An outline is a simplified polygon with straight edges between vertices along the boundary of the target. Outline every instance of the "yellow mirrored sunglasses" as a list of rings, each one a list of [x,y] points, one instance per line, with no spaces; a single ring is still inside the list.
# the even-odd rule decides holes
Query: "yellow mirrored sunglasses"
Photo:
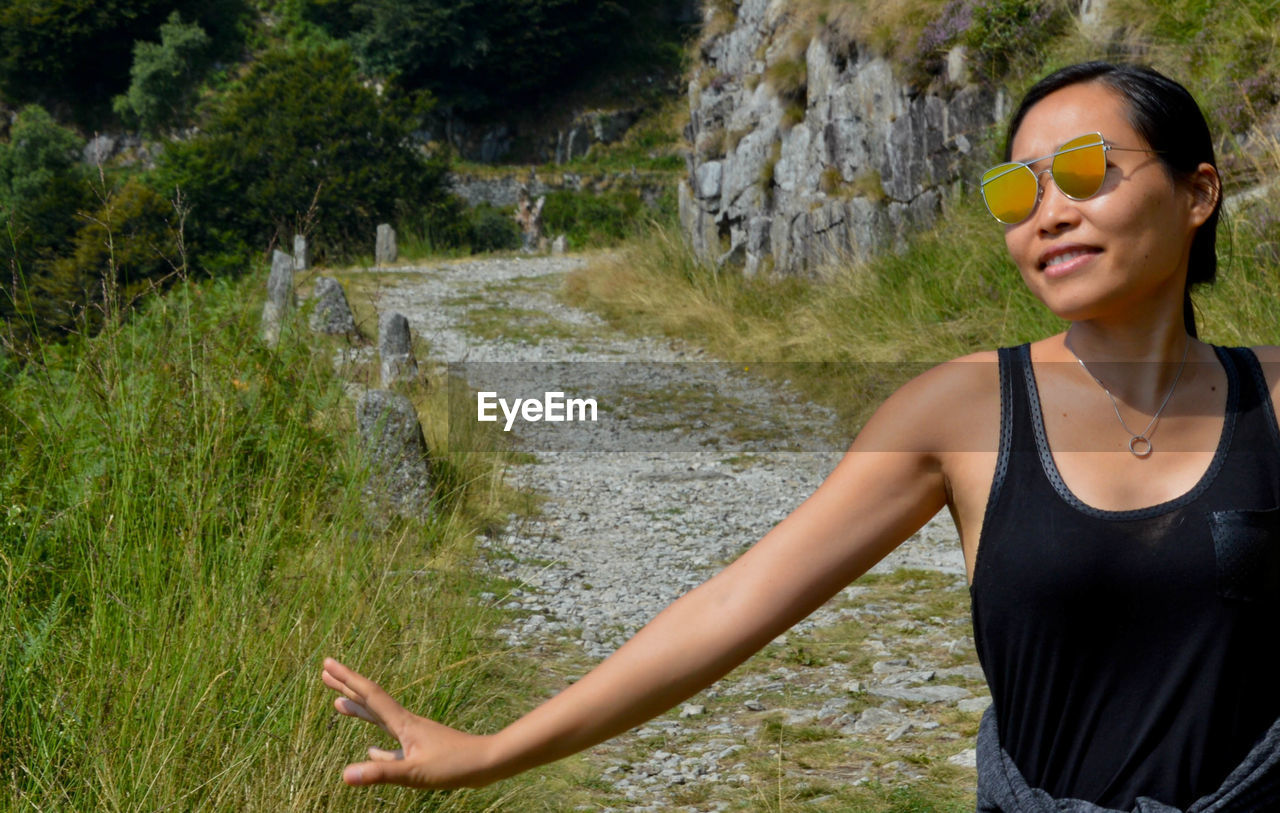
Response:
[[[1023,162],[1006,162],[991,168],[982,175],[981,188],[983,199],[990,213],[1000,222],[1009,225],[1017,224],[1028,217],[1038,203],[1042,190],[1039,181],[1040,175],[1047,171],[1063,194],[1074,200],[1083,200],[1092,197],[1101,189],[1106,175],[1106,152],[1110,150],[1156,152],[1146,148],[1125,148],[1107,144],[1101,133],[1092,133],[1072,138],[1051,154]],[[1050,168],[1037,173],[1030,165],[1052,158]]]

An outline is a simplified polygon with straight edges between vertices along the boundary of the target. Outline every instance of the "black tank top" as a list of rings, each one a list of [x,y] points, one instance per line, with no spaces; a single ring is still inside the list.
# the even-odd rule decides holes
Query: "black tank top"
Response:
[[[1198,484],[1179,498],[1138,510],[1106,511],[1083,504],[1064,484],[1048,449],[1028,345],[999,351],[1002,410],[1000,452],[986,511],[970,595],[976,647],[993,696],[1000,741],[1029,784],[1059,798],[1080,798],[1105,807],[1129,810],[1140,795],[1183,809],[1218,786],[1280,714],[1280,435],[1260,365],[1251,350],[1215,348],[1228,380],[1226,415],[1215,457]]]

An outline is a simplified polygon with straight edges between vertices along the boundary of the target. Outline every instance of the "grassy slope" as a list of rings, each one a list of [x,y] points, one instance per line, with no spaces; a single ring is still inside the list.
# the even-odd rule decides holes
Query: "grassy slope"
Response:
[[[501,656],[488,634],[497,613],[474,595],[493,588],[471,571],[473,530],[499,520],[511,506],[492,456],[446,456],[439,464],[438,513],[426,523],[377,523],[361,507],[364,464],[352,432],[354,411],[330,365],[330,348],[312,352],[313,338],[288,331],[275,352],[257,341],[257,298],[247,284],[184,285],[127,325],[111,327],[94,340],[48,349],[43,363],[0,380],[0,586],[0,809],[140,809],[483,809],[518,794],[536,807],[552,806],[551,783],[518,779],[478,793],[438,794],[342,789],[338,771],[380,738],[366,725],[336,717],[318,680],[320,657],[332,653],[376,676],[417,710],[477,730],[490,730],[544,690],[527,667]],[[431,424],[427,435],[441,445],[442,426]]]

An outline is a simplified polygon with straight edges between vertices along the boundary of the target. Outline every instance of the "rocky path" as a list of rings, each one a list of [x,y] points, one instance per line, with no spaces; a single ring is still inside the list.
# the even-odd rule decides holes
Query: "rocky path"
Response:
[[[405,268],[377,276],[376,306],[403,312],[436,361],[460,362],[473,388],[517,386],[572,370],[610,418],[607,435],[589,435],[587,427],[530,428],[517,439],[536,461],[515,467],[516,482],[545,496],[540,515],[484,542],[491,568],[515,587],[487,598],[515,612],[505,634],[514,648],[538,654],[552,684],[573,680],[673,600],[745,549],[799,504],[835,465],[848,439],[824,435],[835,423],[830,414],[774,384],[667,339],[624,337],[590,313],[563,305],[555,296],[565,273],[586,262],[578,258],[503,258]],[[858,582],[745,665],[683,707],[587,754],[589,778],[565,805],[577,809],[673,810],[782,809],[801,803],[821,809],[888,809],[886,800],[907,793],[942,804],[972,793],[972,741],[986,694],[973,651],[959,542],[946,514],[937,517]]]

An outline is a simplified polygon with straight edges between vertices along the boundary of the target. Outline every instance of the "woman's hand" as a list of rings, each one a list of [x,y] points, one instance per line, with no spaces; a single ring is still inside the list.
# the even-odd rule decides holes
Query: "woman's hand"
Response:
[[[469,735],[409,712],[377,684],[334,660],[326,657],[322,677],[324,684],[342,694],[334,702],[335,709],[343,715],[357,717],[378,726],[400,743],[401,747],[393,751],[372,747],[368,749],[369,761],[350,764],[344,769],[343,780],[350,785],[393,784],[438,789],[481,785],[493,780],[488,757],[488,737]]]

